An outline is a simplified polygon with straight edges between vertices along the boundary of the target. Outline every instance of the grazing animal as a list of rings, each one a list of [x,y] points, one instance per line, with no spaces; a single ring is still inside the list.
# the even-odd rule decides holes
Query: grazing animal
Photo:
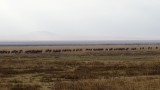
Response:
[[[18,50],[14,50],[10,52],[13,54],[18,54],[19,51]]]
[[[40,50],[28,50],[24,52],[27,54],[35,54],[42,53],[44,51]]]
[[[137,48],[131,48],[131,50],[137,50]]]
[[[58,49],[57,50],[53,50],[54,53],[59,53],[63,51],[59,49]]]
[[[110,49],[106,48],[105,50],[108,51]]]
[[[93,49],[93,51],[103,51],[105,49],[101,48],[97,48]]]
[[[86,51],[92,51],[92,49],[86,49]]]
[[[11,51],[2,50],[1,52],[0,50],[0,54],[9,54],[10,52]]]
[[[112,51],[113,49],[114,48],[110,48],[109,51]]]
[[[152,47],[148,47],[148,49],[152,49]]]
[[[126,48],[127,52],[129,49],[130,48]]]
[[[144,47],[140,47],[140,50],[144,50],[145,48]]]
[[[46,52],[44,53],[52,53],[52,50],[48,49],[44,51]]]

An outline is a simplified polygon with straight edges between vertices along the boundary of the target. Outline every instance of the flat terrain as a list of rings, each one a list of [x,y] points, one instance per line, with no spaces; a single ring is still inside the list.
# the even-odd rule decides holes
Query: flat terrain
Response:
[[[159,90],[160,88],[160,45],[97,45],[91,46],[87,46],[0,46],[0,50],[19,50],[24,49],[22,50],[39,49],[63,49],[72,48],[70,49],[79,48],[121,48],[125,47],[132,48],[139,48],[134,51],[128,50],[130,51],[106,51],[76,52],[56,53],[44,54],[46,53],[40,54],[0,54],[0,90]],[[144,47],[144,50],[139,50],[140,47]],[[148,47],[152,47],[152,49],[148,50]],[[155,49],[156,46],[159,49]]]
[[[0,50],[29,50],[36,49],[40,50],[53,49],[75,49],[80,48],[84,49],[89,48],[137,48],[144,47],[146,49],[149,47],[153,47],[154,50],[156,48],[154,47],[159,47],[160,50],[160,45],[69,45],[65,46],[61,45],[62,46],[0,46]]]

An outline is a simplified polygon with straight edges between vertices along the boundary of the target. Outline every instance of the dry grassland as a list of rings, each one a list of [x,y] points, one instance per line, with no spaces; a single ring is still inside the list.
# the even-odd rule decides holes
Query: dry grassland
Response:
[[[160,50],[154,50],[154,49],[150,51],[146,50],[140,51],[139,50],[135,51],[116,51],[104,52],[106,51],[100,52],[81,52],[61,53],[57,54],[53,53],[49,54],[0,54],[0,90],[159,90],[160,88]],[[69,48],[88,48],[103,47],[101,46],[44,46],[20,46],[22,47],[14,46],[1,46],[0,49],[10,50],[13,49],[25,49],[25,50],[38,48],[36,49]],[[104,48],[113,47],[111,48],[118,47],[147,47],[151,45],[125,45],[127,46],[121,45],[115,45],[111,46],[103,45]],[[151,46],[153,47],[160,46],[158,45]]]
[[[159,47],[160,49],[160,45],[69,45],[65,46],[61,45],[62,46],[0,46],[0,50],[29,50],[36,49],[40,50],[53,49],[73,49],[80,48],[84,49],[89,48],[138,48],[139,50],[140,47],[144,47],[146,49],[149,47],[153,47],[154,50],[156,48],[154,47]]]

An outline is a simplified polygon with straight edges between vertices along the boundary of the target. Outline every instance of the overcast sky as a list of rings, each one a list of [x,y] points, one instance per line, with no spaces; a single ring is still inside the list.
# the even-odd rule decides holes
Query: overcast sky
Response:
[[[9,41],[16,40],[150,40],[154,39],[155,40],[160,40],[160,0],[0,0],[0,41],[4,41],[9,40]]]

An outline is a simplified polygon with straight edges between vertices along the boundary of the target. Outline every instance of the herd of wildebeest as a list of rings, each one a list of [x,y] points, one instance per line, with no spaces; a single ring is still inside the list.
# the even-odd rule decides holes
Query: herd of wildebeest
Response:
[[[136,48],[93,48],[79,49],[53,49],[39,50],[0,50],[0,54],[23,54],[21,53],[29,54],[33,54],[48,53],[55,53],[70,52],[74,52],[89,51],[127,51],[132,50],[130,51],[141,50],[154,50],[152,49],[157,50],[160,48],[156,47],[138,47],[140,48],[134,47]]]

